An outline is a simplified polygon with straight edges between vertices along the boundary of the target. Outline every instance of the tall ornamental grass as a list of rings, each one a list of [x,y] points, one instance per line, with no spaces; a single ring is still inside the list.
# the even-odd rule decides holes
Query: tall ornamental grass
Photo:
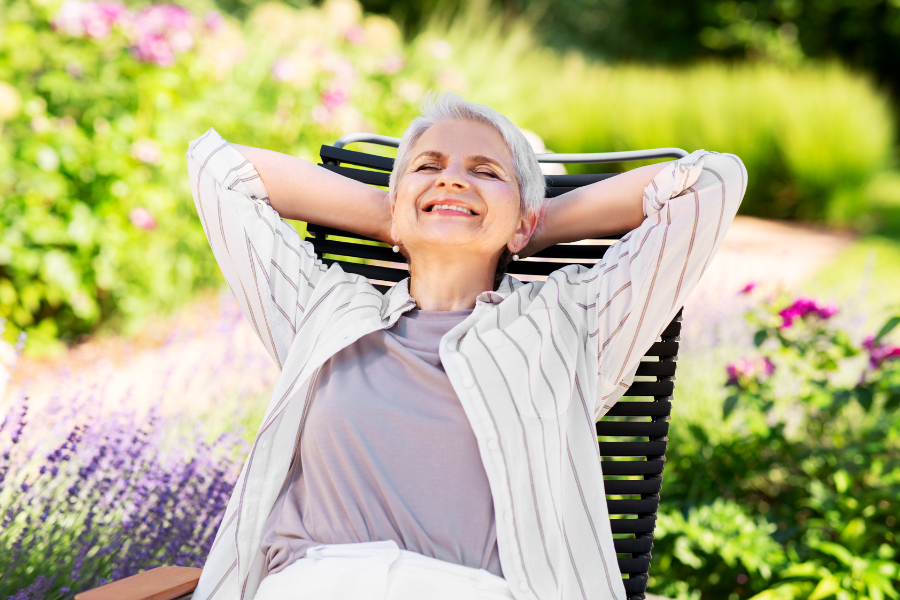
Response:
[[[437,16],[416,42],[422,50],[412,54],[428,62],[427,44],[442,38],[452,43],[452,60],[459,70],[459,87],[475,100],[487,103],[509,114],[518,124],[537,131],[556,152],[615,151],[674,146],[690,150],[702,148],[738,154],[746,165],[751,180],[740,212],[758,216],[848,223],[867,210],[865,184],[893,165],[896,127],[889,98],[864,75],[850,71],[836,63],[808,63],[793,69],[760,63],[709,63],[677,68],[591,62],[574,52],[562,55],[540,46],[535,29],[541,26],[522,20],[508,23],[481,3],[474,3],[453,19]]]

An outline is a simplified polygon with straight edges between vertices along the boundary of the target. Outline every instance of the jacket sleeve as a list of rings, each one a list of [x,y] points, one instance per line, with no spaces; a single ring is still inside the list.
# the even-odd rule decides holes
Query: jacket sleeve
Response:
[[[720,245],[738,209],[746,189],[747,173],[742,161],[735,155],[698,150],[690,155],[668,164],[645,189],[642,200],[645,218],[642,224],[609,248],[602,261],[580,275],[588,326],[588,352],[597,352],[598,376],[594,416],[597,421],[619,400],[632,382],[640,360],[682,306],[699,281]]]
[[[267,190],[253,164],[221,137],[214,129],[210,128],[206,133],[190,143],[186,155],[191,192],[205,233],[218,264],[233,295],[268,352],[281,368],[296,334],[298,324],[316,285],[326,270],[314,253],[311,244],[304,242],[294,228],[282,219],[269,204]]]

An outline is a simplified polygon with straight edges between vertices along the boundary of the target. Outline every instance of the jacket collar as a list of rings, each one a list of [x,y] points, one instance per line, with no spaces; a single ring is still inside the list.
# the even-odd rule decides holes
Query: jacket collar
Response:
[[[409,278],[407,277],[385,292],[381,316],[383,320],[395,320],[399,315],[415,307],[415,300],[409,295]],[[476,299],[476,304],[499,304],[524,284],[512,276],[505,274],[496,291],[485,291],[479,294]]]

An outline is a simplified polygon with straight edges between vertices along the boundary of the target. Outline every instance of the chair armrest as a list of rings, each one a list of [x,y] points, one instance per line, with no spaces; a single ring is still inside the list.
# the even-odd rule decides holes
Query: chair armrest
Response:
[[[75,600],[173,600],[190,592],[196,588],[201,572],[201,568],[169,566],[163,566],[143,572],[121,580],[115,581],[101,587],[79,593],[75,596]]]

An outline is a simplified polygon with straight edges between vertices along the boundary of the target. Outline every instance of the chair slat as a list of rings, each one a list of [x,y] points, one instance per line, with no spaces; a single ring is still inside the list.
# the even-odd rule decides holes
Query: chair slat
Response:
[[[618,476],[653,475],[660,474],[663,472],[665,461],[661,460],[637,460],[633,461],[602,461],[602,469],[605,475]]]
[[[650,361],[642,361],[639,365],[636,374],[638,376],[647,376],[670,377],[675,375],[676,366],[676,362]]]
[[[603,173],[601,174],[583,174],[551,175],[545,175],[546,185],[550,187],[577,188],[614,177],[620,173]]]
[[[563,244],[559,244],[537,252],[532,256],[542,258],[552,258],[577,260],[599,259],[609,247],[609,245],[601,244],[583,244],[579,245],[571,244],[567,245]]]
[[[333,260],[323,259],[323,263],[330,264],[336,262],[340,264],[344,271],[351,273],[358,274],[371,279],[396,282],[408,277],[408,271],[400,269],[355,263]]]
[[[651,552],[653,544],[651,538],[626,538],[624,539],[614,539],[614,546],[617,553],[621,553],[638,554]]]
[[[638,480],[604,480],[605,491],[607,495],[654,495],[659,493],[661,488],[661,480],[657,478],[652,479]]]
[[[610,436],[629,437],[633,436],[658,437],[662,437],[668,435],[669,423],[665,421],[647,422],[628,422],[620,421],[602,420],[596,423],[597,436]]]
[[[511,262],[507,268],[507,272],[512,275],[522,274],[529,275],[549,275],[553,272],[567,266],[565,263],[553,262],[544,262],[521,260],[522,261]],[[593,265],[589,264],[578,263],[589,269]],[[572,265],[577,263],[568,263]]]
[[[656,518],[648,518],[626,519],[618,518],[620,519],[611,519],[611,532],[614,534],[631,534],[652,533],[656,522]]]
[[[383,246],[375,246],[324,239],[310,239],[317,253],[320,257],[325,254],[330,254],[344,256],[351,256],[360,258],[402,263],[404,258],[391,250],[393,249]]]
[[[635,416],[656,417],[660,417],[669,416],[671,409],[671,403],[667,401],[639,402],[627,401],[618,401],[607,413],[608,416],[626,416],[631,417]]]
[[[645,498],[647,499],[623,500],[607,500],[607,505],[609,514],[623,515],[640,514],[646,514],[658,512],[659,500],[655,498]]]
[[[649,357],[654,356],[662,357],[677,356],[678,346],[679,342],[655,342],[644,355]]]
[[[380,170],[389,172],[393,170],[394,159],[387,157],[378,156],[365,153],[338,148],[332,146],[322,145],[320,149],[320,155],[323,161],[336,161],[340,163],[346,163]]]
[[[600,442],[599,445],[601,456],[632,457],[637,457],[660,456],[664,455],[666,450],[666,441],[646,442]]]
[[[353,239],[372,241],[378,241],[373,239],[353,233],[312,223],[307,223],[307,231],[316,235],[316,239],[321,239],[325,236],[338,236]]]
[[[623,574],[644,573],[648,572],[650,564],[650,559],[644,558],[640,558],[636,559],[632,558],[633,559],[618,559],[618,562],[620,570]]]
[[[668,337],[672,337],[680,335],[681,327],[681,321],[674,320],[662,331],[661,337],[665,338]]]
[[[640,595],[641,598],[647,589],[648,578],[639,577],[635,578],[624,579],[625,590],[629,597],[629,600],[632,600],[635,595]]]
[[[389,186],[389,174],[378,171],[371,171],[346,167],[324,164],[320,164],[319,166],[333,172],[363,183],[385,187]]]
[[[633,382],[629,389],[625,392],[624,396],[671,396],[674,389],[674,381],[659,381],[657,382]]]

